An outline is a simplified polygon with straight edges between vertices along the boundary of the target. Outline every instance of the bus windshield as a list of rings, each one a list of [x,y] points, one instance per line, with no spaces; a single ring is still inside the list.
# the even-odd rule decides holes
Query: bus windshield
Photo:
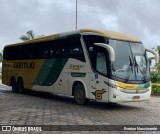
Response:
[[[149,79],[150,79],[149,71],[149,67],[148,63],[147,58],[144,47],[143,46],[141,43],[136,43],[124,41],[115,40],[111,39],[109,39],[109,45],[112,46],[115,52],[115,60],[112,64],[112,68],[111,66],[112,72],[112,76],[118,78],[123,79],[128,81],[131,80],[136,80],[145,81]]]

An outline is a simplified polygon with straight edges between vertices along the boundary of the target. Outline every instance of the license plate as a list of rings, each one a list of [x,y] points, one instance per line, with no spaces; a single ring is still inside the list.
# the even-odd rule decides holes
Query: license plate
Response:
[[[140,99],[140,96],[133,96],[132,100],[133,98],[133,100]]]

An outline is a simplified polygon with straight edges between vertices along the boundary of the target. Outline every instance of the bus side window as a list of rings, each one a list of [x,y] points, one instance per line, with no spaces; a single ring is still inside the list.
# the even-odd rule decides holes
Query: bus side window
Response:
[[[49,57],[52,58],[54,55],[54,51],[53,47],[50,47],[50,53],[49,51],[50,55]]]
[[[98,53],[97,51],[96,58],[96,70],[101,73],[105,75],[107,75],[107,68],[106,64],[107,66],[106,61],[107,61],[105,52],[99,51]]]
[[[22,46],[13,46],[5,48],[4,53],[4,59],[9,60],[14,60],[18,59],[22,60],[24,58],[23,53],[23,51]]]
[[[87,48],[89,56],[91,63],[92,66],[94,70],[104,75],[109,75],[109,55],[107,51],[105,51],[105,49],[94,45],[94,43],[105,43],[105,40],[103,36],[93,35],[85,35],[83,36],[85,44]]]
[[[65,40],[64,39],[60,40],[62,39],[58,40],[55,40],[50,43],[53,45],[50,45],[50,57],[53,58],[67,58],[68,56],[68,49],[65,43]]]
[[[4,48],[3,58],[7,60],[12,60],[14,58],[13,55],[14,51],[13,53],[13,47],[6,47],[8,48]]]
[[[38,50],[35,50],[35,46],[31,46],[33,45],[31,44],[27,45],[23,45],[22,47],[23,53],[22,52],[23,56],[23,59],[33,59],[33,57],[35,54],[35,52],[33,52]]]
[[[22,59],[24,59],[24,55],[23,57],[24,54],[22,53],[24,53],[23,46],[17,46],[16,51],[16,59],[24,60]]]
[[[49,58],[49,53],[48,46],[44,44],[43,43],[41,47],[40,50],[41,48],[40,53],[40,58],[44,59],[43,58],[45,59]]]
[[[102,36],[92,35],[85,35],[83,36],[85,43],[85,44],[87,48],[91,62],[93,68],[96,70],[96,60],[95,62],[96,56],[96,51],[94,43],[104,43],[104,38]]]
[[[80,37],[72,37],[74,38],[69,38],[67,44],[66,44],[69,48],[69,58],[72,58],[77,59],[84,62],[85,60],[85,59],[82,47],[80,40]]]

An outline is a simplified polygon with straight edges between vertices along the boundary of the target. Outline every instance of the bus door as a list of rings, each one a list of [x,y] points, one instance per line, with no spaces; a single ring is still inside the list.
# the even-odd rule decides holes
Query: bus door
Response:
[[[97,46],[96,45],[95,60],[95,64],[92,64],[96,66],[94,67],[96,71],[96,73],[94,73],[94,77],[92,74],[91,79],[91,84],[92,88],[96,91],[95,92],[91,94],[94,94],[96,100],[101,101],[99,100],[108,101],[108,94],[109,92],[108,85],[105,84],[108,83],[108,77],[107,79],[108,73],[108,62],[107,64],[108,60],[108,57],[105,49],[101,47]]]

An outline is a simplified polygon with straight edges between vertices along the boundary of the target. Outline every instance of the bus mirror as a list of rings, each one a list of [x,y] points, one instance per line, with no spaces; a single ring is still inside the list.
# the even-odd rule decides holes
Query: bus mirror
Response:
[[[155,57],[154,60],[155,58],[155,63],[158,64],[159,62],[159,56],[158,52],[148,49],[145,49],[146,51],[151,53],[156,56]],[[153,59],[153,58],[152,57],[152,59]]]
[[[102,47],[106,49],[107,49],[107,50],[109,54],[110,61],[113,61],[111,62],[115,61],[115,52],[113,48],[107,44],[103,43],[94,43],[94,45]]]

